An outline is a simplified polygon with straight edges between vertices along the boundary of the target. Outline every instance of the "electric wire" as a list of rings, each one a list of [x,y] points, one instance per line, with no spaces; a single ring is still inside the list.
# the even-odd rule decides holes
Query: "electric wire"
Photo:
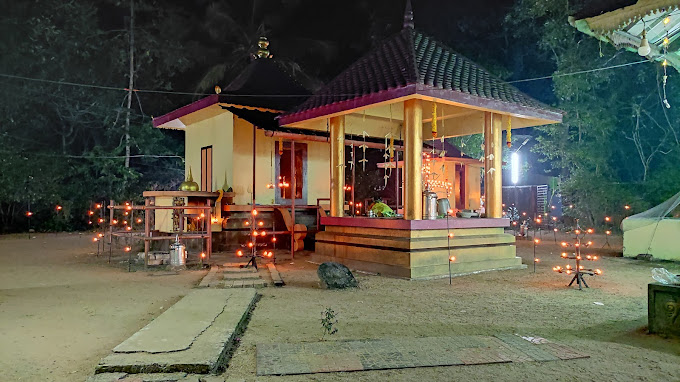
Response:
[[[651,61],[647,60],[641,60],[633,62],[590,69],[566,73],[559,73],[545,76],[509,81],[505,81],[510,84],[550,79],[568,76],[579,75],[631,66]],[[96,89],[122,91],[130,91],[126,88],[110,86],[87,84],[65,81],[59,81],[29,77],[0,73],[0,77],[15,79],[48,83],[60,85],[77,86]],[[134,92],[143,93],[200,96],[207,96],[214,95],[214,93],[203,93],[148,89],[133,89]],[[235,94],[235,96],[246,97],[259,97],[263,96],[272,97],[305,97],[310,95],[296,94]],[[320,96],[359,96],[360,94],[325,94],[311,95],[311,97]]]
[[[591,73],[606,70],[630,66],[642,63],[650,62],[648,59],[639,61],[628,63],[609,66],[579,71],[567,73],[560,73],[547,76],[517,80],[511,81],[507,81],[508,84],[527,82],[540,80],[551,79],[568,76]]]

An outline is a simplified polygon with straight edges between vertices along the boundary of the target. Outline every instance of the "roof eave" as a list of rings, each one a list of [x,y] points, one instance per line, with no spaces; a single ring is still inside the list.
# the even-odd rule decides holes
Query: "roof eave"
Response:
[[[179,108],[159,117],[153,118],[153,127],[166,128],[163,125],[174,120],[177,120],[187,115],[218,103],[219,98],[217,94],[211,95]],[[174,128],[172,127],[166,127],[169,128]]]
[[[379,103],[404,97],[420,95],[448,101],[468,107],[486,111],[495,111],[520,117],[541,120],[550,123],[561,123],[563,116],[562,112],[544,109],[540,109],[476,96],[453,90],[437,88],[421,84],[411,84],[406,86],[392,89],[318,107],[295,113],[285,114],[278,118],[281,126],[291,125],[301,122],[344,114],[349,111]]]
[[[369,106],[375,104],[400,98],[410,96],[416,94],[416,85],[412,84],[397,88],[394,88],[342,101],[329,104],[323,106],[302,111],[283,115],[279,117],[279,122],[281,126],[291,125],[299,122],[330,117],[334,115],[343,114],[348,111]],[[323,95],[314,95],[314,97]]]
[[[442,89],[426,85],[418,85],[416,93],[417,94],[442,100],[445,100],[465,106],[486,111],[498,112],[524,118],[538,119],[545,120],[550,123],[561,123],[563,118],[563,112],[555,110],[541,109],[503,101],[476,96],[466,93],[454,90]]]

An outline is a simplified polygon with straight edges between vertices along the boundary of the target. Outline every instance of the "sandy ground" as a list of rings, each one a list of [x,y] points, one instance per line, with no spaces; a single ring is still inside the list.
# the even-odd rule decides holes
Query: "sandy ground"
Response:
[[[265,288],[227,371],[223,375],[227,380],[292,381],[388,380],[535,381],[680,381],[680,341],[646,334],[647,288],[653,267],[662,266],[680,274],[680,263],[655,263],[612,257],[621,246],[621,238],[614,238],[614,251],[602,252],[603,258],[595,264],[604,271],[604,276],[586,279],[592,288],[581,292],[565,286],[571,277],[552,272],[552,266],[567,264],[559,257],[560,247],[547,235],[537,250],[540,261],[536,274],[532,272],[532,242],[518,241],[518,253],[530,267],[525,270],[493,272],[454,278],[452,286],[447,279],[424,281],[409,281],[357,273],[361,288],[348,291],[327,291],[319,288],[315,265],[309,262],[310,256],[296,256],[295,261],[280,259],[277,266],[287,284],[284,288]],[[189,271],[174,276],[163,272],[126,272],[123,265],[107,265],[105,259],[88,254],[95,249],[86,235],[40,235],[29,241],[25,236],[0,238],[0,380],[77,381],[92,373],[99,359],[175,301],[197,282],[205,272]],[[338,333],[329,340],[460,335],[490,335],[498,333],[517,333],[541,336],[576,348],[590,355],[589,359],[558,362],[446,367],[274,377],[255,377],[255,351],[257,343],[318,341],[321,335],[320,315],[327,306],[338,313]],[[595,236],[596,248],[604,242],[603,238]]]
[[[111,349],[145,325],[161,312],[169,307],[197,283],[205,272],[201,271],[185,272],[179,275],[164,275],[160,272],[129,272],[121,264],[109,265],[103,257],[95,258],[96,247],[88,234],[36,234],[34,239],[28,240],[26,235],[0,237],[0,381],[82,381],[93,372],[95,366]]]

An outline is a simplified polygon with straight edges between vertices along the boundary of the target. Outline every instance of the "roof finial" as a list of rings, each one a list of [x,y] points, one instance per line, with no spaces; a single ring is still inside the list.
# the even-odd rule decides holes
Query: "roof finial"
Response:
[[[258,43],[258,48],[257,53],[253,55],[253,59],[264,58],[271,58],[274,56],[270,54],[269,48],[268,50],[269,42],[266,37],[260,37]]]
[[[406,5],[406,7],[404,15],[403,27],[404,29],[409,28],[413,29],[414,27],[414,17],[412,8],[410,0],[407,0]]]

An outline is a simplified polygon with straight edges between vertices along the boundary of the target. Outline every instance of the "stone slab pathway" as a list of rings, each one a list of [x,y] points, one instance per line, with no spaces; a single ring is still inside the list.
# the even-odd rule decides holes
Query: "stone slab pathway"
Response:
[[[189,348],[201,333],[205,331],[225,309],[228,301],[231,296],[219,290],[213,289],[195,289],[139,331],[112,350],[117,353],[132,353],[136,352],[159,353],[184,350]]]
[[[226,288],[252,288],[265,287],[269,285],[269,281],[262,278],[260,272],[252,267],[246,268],[241,268],[247,263],[225,263],[223,267],[220,268],[222,272],[221,282],[219,287]],[[264,265],[260,264],[261,269]]]
[[[178,372],[203,374],[214,373],[223,365],[230,349],[233,345],[235,335],[243,326],[256,299],[256,291],[252,288],[246,289],[196,289],[182,299],[176,305],[182,303],[193,307],[194,313],[189,315],[182,310],[169,309],[141,330],[151,332],[163,332],[163,335],[146,338],[144,343],[137,351],[127,352],[114,352],[102,359],[96,368],[94,373],[173,373]],[[155,326],[160,325],[190,324],[197,312],[205,309],[212,313],[216,305],[220,313],[198,333],[188,333],[170,330],[163,330]],[[156,342],[165,340],[169,343],[191,344],[183,350],[159,352],[147,352],[147,348],[158,348]],[[153,342],[149,347],[147,340]]]
[[[575,350],[539,337],[525,337],[509,334],[502,334],[494,336],[469,336],[410,338],[355,341],[332,341],[307,343],[257,344],[257,375],[283,375],[407,368],[520,362],[565,360],[590,357]]]

